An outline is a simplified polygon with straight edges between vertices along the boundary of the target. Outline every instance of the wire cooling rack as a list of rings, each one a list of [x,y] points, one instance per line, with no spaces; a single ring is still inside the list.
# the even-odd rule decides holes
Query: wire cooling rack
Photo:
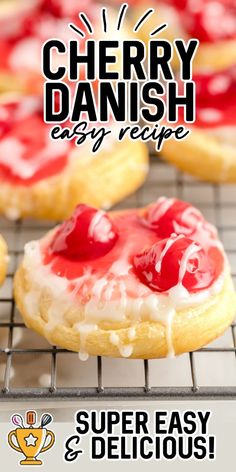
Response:
[[[84,363],[78,359],[78,355],[48,344],[45,340],[25,327],[18,312],[12,297],[12,284],[14,273],[21,259],[25,242],[42,236],[50,227],[47,223],[29,221],[12,223],[0,219],[0,232],[6,237],[10,250],[11,262],[6,282],[0,290],[0,399],[6,399],[77,399],[141,399],[175,398],[236,397],[236,324],[233,324],[221,338],[210,345],[198,351],[181,356],[172,360],[168,359],[144,361],[121,359],[92,358]],[[156,158],[151,160],[151,171],[145,185],[135,194],[124,201],[116,208],[125,208],[145,205],[162,195],[185,199],[198,206],[208,220],[217,226],[230,260],[234,281],[236,280],[236,191],[234,186],[218,186],[200,182],[183,175],[173,168],[160,162]]]

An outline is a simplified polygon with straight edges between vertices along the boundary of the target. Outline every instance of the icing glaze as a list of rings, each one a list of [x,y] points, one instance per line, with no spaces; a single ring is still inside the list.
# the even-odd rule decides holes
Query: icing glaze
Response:
[[[191,237],[192,235],[196,237],[198,241],[201,241],[202,229],[203,228],[205,232],[209,234],[209,237],[215,237],[216,233],[215,228],[204,220],[200,211],[188,203],[171,198],[168,199],[164,198],[159,198],[158,203],[149,207],[146,213],[146,223],[158,233],[159,237],[165,238],[170,237],[172,233],[179,234]]]
[[[67,279],[72,280],[84,275],[84,267],[92,276],[95,272],[97,281],[93,289],[101,296],[102,290],[106,285],[103,278],[110,274],[110,281],[116,277],[127,277],[133,269],[133,258],[142,252],[144,248],[152,249],[156,243],[168,241],[162,253],[162,259],[166,255],[174,241],[172,234],[174,233],[180,237],[187,236],[197,243],[205,247],[208,240],[216,245],[217,241],[215,228],[206,221],[200,212],[189,204],[175,199],[160,198],[156,204],[150,205],[144,215],[140,215],[138,211],[130,211],[112,217],[113,225],[105,213],[80,204],[70,219],[65,222],[56,230],[51,242],[45,251],[45,264],[50,263],[53,271],[62,277],[66,274]],[[161,258],[159,256],[156,268],[161,269]],[[105,293],[115,292],[112,287],[108,286]],[[100,248],[104,242],[105,249]]]
[[[236,5],[235,0],[163,0],[167,5],[172,7],[177,14],[178,21],[188,36],[197,38],[202,42],[214,43],[214,42],[236,38]]]
[[[122,356],[129,357],[132,353],[132,348],[136,335],[136,327],[140,321],[147,320],[160,323],[166,326],[166,335],[169,356],[174,354],[172,339],[172,324],[176,311],[183,307],[202,303],[221,290],[224,280],[227,266],[223,250],[214,228],[206,222],[202,215],[196,210],[197,218],[192,218],[195,210],[189,205],[182,207],[182,219],[178,200],[161,198],[145,211],[131,210],[120,213],[111,213],[110,216],[116,229],[117,237],[112,247],[101,257],[87,258],[86,253],[82,259],[72,259],[71,254],[52,252],[60,226],[39,242],[28,243],[25,249],[24,268],[29,274],[32,288],[27,294],[24,301],[26,308],[33,316],[37,316],[37,307],[43,280],[44,288],[52,293],[53,301],[48,311],[48,336],[50,340],[50,333],[58,324],[68,322],[68,313],[76,311],[76,320],[70,319],[70,325],[80,333],[81,347],[81,357],[86,358],[86,340],[90,333],[105,325],[110,330],[110,343],[117,347]],[[162,225],[165,226],[165,215],[171,232],[170,211],[174,220],[176,208],[176,233],[163,238]],[[121,342],[118,330],[114,332],[116,326],[129,328],[127,343]],[[154,250],[154,257],[148,257],[148,267],[139,266],[140,257]],[[187,228],[189,235],[181,234],[182,229]],[[159,252],[153,249],[159,244]],[[75,240],[70,242],[75,245]],[[154,273],[156,278],[152,280]]]
[[[9,182],[15,185],[31,185],[41,180],[57,174],[63,170],[68,161],[68,153],[72,146],[71,142],[65,141],[52,141],[49,136],[48,125],[44,123],[42,113],[42,104],[38,97],[30,97],[16,98],[0,104],[0,180]]]

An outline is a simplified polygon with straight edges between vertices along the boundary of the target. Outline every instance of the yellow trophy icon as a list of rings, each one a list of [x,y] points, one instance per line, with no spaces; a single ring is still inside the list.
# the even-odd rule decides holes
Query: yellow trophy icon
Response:
[[[36,411],[28,411],[26,414],[26,422],[28,426],[25,427],[22,416],[16,414],[12,416],[12,422],[17,428],[9,433],[8,440],[9,445],[15,450],[24,454],[25,458],[20,461],[20,465],[42,465],[42,461],[38,459],[38,455],[50,449],[55,444],[55,436],[53,432],[46,429],[45,426],[52,421],[52,416],[47,413],[42,415],[40,423],[38,427],[35,426],[37,419]]]

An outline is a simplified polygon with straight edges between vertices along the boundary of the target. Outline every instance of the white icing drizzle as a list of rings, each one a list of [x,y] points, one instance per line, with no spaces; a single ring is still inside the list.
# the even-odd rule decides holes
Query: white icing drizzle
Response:
[[[88,232],[90,237],[94,237],[95,235],[94,233],[97,225],[101,222],[101,218],[102,219],[104,215],[104,211],[99,210],[101,211],[96,212],[90,224]]]
[[[133,346],[130,344],[122,344],[120,340],[119,335],[111,331],[109,339],[111,343],[112,344],[117,347],[122,357],[123,357],[127,358],[131,356],[133,351]]]
[[[83,361],[87,361],[89,358],[89,356],[87,352],[80,350],[78,354],[80,360]]]
[[[131,345],[119,345],[119,349],[121,356],[127,358],[131,356],[133,351],[133,346]]]
[[[80,344],[79,359],[83,361],[84,361],[88,360],[89,356],[87,352],[86,351],[86,345],[87,337],[98,329],[98,326],[95,324],[89,324],[83,321],[83,322],[75,324],[74,328],[79,331],[80,335]]]
[[[83,360],[87,359],[86,345],[88,336],[99,328],[101,322],[116,323],[130,322],[130,326],[127,330],[128,344],[122,343],[119,336],[119,331],[110,329],[109,341],[118,349],[121,356],[128,357],[132,355],[136,334],[136,325],[141,321],[147,321],[160,322],[165,328],[169,356],[174,355],[174,348],[172,340],[172,325],[176,312],[183,307],[191,307],[203,303],[222,289],[228,265],[226,260],[225,270],[210,288],[194,293],[189,293],[182,283],[189,261],[201,249],[196,243],[192,243],[185,251],[180,263],[178,284],[166,293],[155,292],[150,288],[139,281],[133,272],[129,270],[128,256],[129,250],[125,250],[120,259],[112,263],[106,275],[100,278],[91,272],[89,268],[84,268],[84,275],[73,281],[74,288],[73,292],[68,291],[69,281],[65,278],[56,276],[50,269],[50,265],[42,264],[40,242],[30,242],[25,247],[25,256],[23,261],[24,267],[30,279],[31,291],[25,295],[24,302],[26,311],[34,317],[40,316],[39,300],[43,291],[50,291],[52,300],[51,304],[48,310],[47,337],[50,342],[50,335],[57,325],[66,323],[65,313],[76,311],[76,321],[72,328],[80,333],[80,350],[79,357]],[[164,256],[173,243],[184,235],[177,236],[172,234],[162,253],[157,265],[156,270],[160,271]],[[213,238],[207,233],[204,247],[216,245],[223,251],[221,243]],[[78,291],[89,299],[85,304],[81,304],[80,297],[77,296]],[[127,245],[136,243],[131,238]],[[130,293],[137,294],[132,296],[128,295]]]
[[[115,280],[111,280],[111,281],[107,283],[107,287],[105,293],[105,297],[106,301],[110,301],[112,299],[112,295],[117,282]]]
[[[118,260],[113,263],[110,269],[110,271],[113,275],[122,276],[126,275],[128,274],[131,267],[132,267],[130,263],[125,257],[122,258]]]
[[[51,375],[46,373],[39,375],[39,383],[42,387],[46,388],[44,387],[49,387],[51,383]]]
[[[170,198],[160,197],[157,202],[158,204],[158,206],[154,207],[154,208],[152,212],[152,219],[156,220],[156,221],[158,220],[165,215],[172,205],[174,204],[175,200],[174,198]]]
[[[176,234],[172,234],[170,238],[167,241],[162,251],[159,259],[155,267],[155,269],[157,272],[161,272],[162,264],[164,258],[167,253],[174,243],[179,239],[183,238],[183,235],[180,235],[176,237]]]
[[[53,161],[64,154],[69,150],[69,143],[66,141],[59,142],[53,141],[49,137],[47,129],[45,129],[45,147],[34,155],[33,159],[24,159],[24,154],[27,149],[27,146],[21,143],[21,141],[13,136],[3,139],[0,143],[0,164],[6,164],[6,155],[7,157],[7,166],[12,169],[13,173],[23,179],[25,179],[33,177],[37,171],[41,169],[43,164],[48,162],[49,160]]]
[[[103,289],[107,286],[107,282],[106,278],[101,278],[96,281],[92,289],[93,294],[98,300],[102,298]]]
[[[187,271],[189,259],[195,254],[199,252],[201,248],[194,242],[185,250],[180,263],[179,276],[179,284],[182,284],[183,279]]]

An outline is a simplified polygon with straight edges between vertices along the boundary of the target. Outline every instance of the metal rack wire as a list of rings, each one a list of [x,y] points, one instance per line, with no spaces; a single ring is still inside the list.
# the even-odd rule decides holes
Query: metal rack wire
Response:
[[[10,245],[11,266],[7,277],[8,290],[4,284],[0,292],[0,331],[7,331],[7,341],[6,346],[2,346],[0,337],[0,357],[3,370],[2,388],[0,388],[0,400],[21,399],[73,399],[92,399],[97,400],[108,399],[130,399],[187,398],[202,398],[209,397],[220,398],[225,397],[236,398],[236,379],[228,385],[201,385],[198,378],[198,371],[196,363],[196,356],[200,353],[206,353],[212,357],[212,353],[227,354],[233,354],[236,361],[236,324],[230,326],[232,341],[229,345],[211,345],[200,350],[195,353],[189,353],[188,358],[191,380],[188,386],[154,386],[150,378],[150,361],[146,360],[139,364],[142,371],[142,381],[140,386],[104,386],[104,361],[101,357],[97,358],[94,386],[77,386],[69,387],[57,384],[58,365],[60,367],[60,354],[71,355],[71,353],[55,346],[36,344],[31,348],[20,347],[14,344],[14,334],[18,328],[25,333],[29,331],[19,318],[12,294],[12,284],[13,276],[23,252],[23,244],[28,238],[28,234],[32,231],[36,239],[48,229],[48,223],[23,222],[9,223],[3,220],[0,223],[0,231],[5,234]],[[223,240],[227,242],[227,235],[231,234],[231,241],[228,248],[228,254],[231,262],[234,281],[236,277],[236,190],[232,187],[211,185],[197,181],[183,175],[171,167],[161,164],[156,158],[151,160],[151,171],[147,183],[134,195],[122,203],[119,208],[144,205],[153,200],[164,193],[169,196],[175,196],[191,201],[199,207],[207,217],[215,223]],[[49,386],[32,386],[29,378],[26,385],[22,376],[22,385],[17,387],[12,384],[11,374],[13,361],[21,357],[21,364],[17,368],[24,367],[26,357],[46,355],[50,360]],[[227,361],[225,360],[221,367],[227,371]],[[158,377],[158,359],[155,368]]]

